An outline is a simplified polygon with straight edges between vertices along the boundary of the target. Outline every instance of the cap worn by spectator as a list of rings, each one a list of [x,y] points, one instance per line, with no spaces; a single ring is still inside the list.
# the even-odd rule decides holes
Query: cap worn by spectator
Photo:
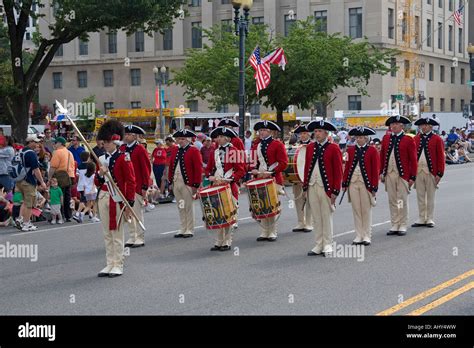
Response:
[[[36,134],[32,134],[32,135],[27,136],[26,141],[27,143],[32,142],[37,142],[37,143],[41,142],[41,139],[38,138]]]
[[[62,145],[66,145],[66,139],[63,137],[58,137],[54,139],[54,143],[61,143]]]

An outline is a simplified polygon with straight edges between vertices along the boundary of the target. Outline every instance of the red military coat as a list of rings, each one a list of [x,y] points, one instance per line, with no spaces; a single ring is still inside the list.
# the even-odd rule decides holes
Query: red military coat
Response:
[[[417,150],[417,158],[419,161],[423,148],[425,151],[426,158],[428,165],[429,169],[432,175],[441,177],[444,175],[445,167],[445,159],[444,144],[442,138],[438,135],[432,132],[427,136],[428,140],[424,149],[422,146],[421,134],[416,135],[414,138]]]
[[[387,172],[389,157],[391,153],[390,150],[396,146],[398,147],[398,151],[395,152],[395,160],[400,177],[407,181],[411,180],[416,181],[417,167],[416,146],[414,141],[410,136],[402,135],[399,137],[393,136],[391,135],[385,135],[382,140],[382,147],[380,157],[382,165],[381,168],[381,173],[384,177]]]
[[[338,145],[331,143],[328,140],[322,147],[321,151],[317,160],[322,178],[325,191],[329,198],[333,194],[337,196],[340,192],[342,180],[342,155]],[[306,154],[303,189],[305,192],[308,188],[310,179],[316,163],[316,146],[320,146],[317,142],[313,142],[306,146]]]
[[[170,161],[170,165],[168,175],[168,179],[170,183],[173,183],[173,179],[176,165],[180,165],[181,172],[183,176],[185,184],[188,186],[197,188],[201,185],[203,163],[201,154],[198,148],[189,144],[185,148],[184,156],[179,156],[179,146],[175,147],[171,150]]]
[[[123,153],[118,150],[113,153],[109,160],[108,168],[113,179],[122,193],[125,197],[127,201],[131,202],[135,200],[135,193],[136,183],[134,169],[133,165],[128,154]],[[116,219],[116,214],[117,204],[113,201],[112,196],[110,196],[109,217],[109,230],[116,230],[118,226],[118,222]],[[95,180],[97,186],[102,185],[102,190],[107,191],[108,189],[106,184],[105,186],[105,179],[96,175]]]
[[[286,149],[284,144],[280,140],[271,139],[267,147],[266,151],[262,151],[262,153],[267,160],[267,168],[268,168],[275,163],[278,163],[277,167],[273,169],[273,175],[275,178],[277,184],[283,185],[283,177],[282,173],[286,168],[288,164],[288,157]],[[257,152],[258,146],[263,143],[261,139],[260,142],[253,148],[251,158],[250,169],[258,169],[259,165],[258,157]]]
[[[238,137],[233,137],[231,140],[232,145],[238,150],[244,151],[245,149],[243,141]]]
[[[151,164],[148,152],[143,146],[137,142],[130,147],[124,145],[121,147],[121,151],[130,153],[131,163],[132,161],[133,165],[135,173],[136,185],[135,192],[140,195],[142,195],[142,190],[147,190],[149,186],[150,182],[151,172]]]
[[[379,176],[380,169],[379,168],[379,155],[377,150],[371,146],[367,145],[362,148],[362,156],[363,160],[361,165],[356,157],[357,146],[352,146],[347,149],[348,156],[348,160],[345,166],[343,177],[343,182],[342,186],[346,188],[350,185],[350,181],[357,164],[359,165],[365,186],[369,192],[377,192],[378,188]]]
[[[245,159],[242,153],[237,149],[233,146],[229,146],[224,157],[223,166],[224,174],[233,168],[233,174],[230,178],[233,180],[230,184],[233,196],[238,200],[238,183],[241,178],[246,174],[245,165]],[[205,172],[206,177],[214,175],[216,170],[215,153],[219,151],[219,147],[211,153]]]

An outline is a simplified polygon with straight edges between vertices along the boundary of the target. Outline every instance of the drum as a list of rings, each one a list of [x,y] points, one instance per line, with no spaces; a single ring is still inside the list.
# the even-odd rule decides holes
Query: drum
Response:
[[[306,152],[306,146],[298,146],[300,147],[295,147],[288,149],[288,156],[289,160],[288,165],[286,169],[283,173],[285,185],[288,185],[298,183],[302,183],[304,180],[304,172]]]
[[[236,222],[237,207],[233,196],[229,184],[224,185],[218,185],[200,189],[197,194],[200,200],[203,216],[203,220],[205,223],[207,229],[219,229],[231,226]]]
[[[248,191],[249,205],[249,209],[254,219],[259,220],[275,216],[280,213],[280,203],[278,197],[277,186],[273,178],[268,178],[266,179],[256,179],[248,181],[246,184]]]

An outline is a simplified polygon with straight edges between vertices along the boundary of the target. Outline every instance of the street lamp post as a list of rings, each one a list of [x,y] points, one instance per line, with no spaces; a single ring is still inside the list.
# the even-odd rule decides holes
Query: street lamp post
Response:
[[[249,19],[249,11],[253,4],[253,0],[232,0],[232,4],[234,9],[235,34],[239,36],[239,125],[240,123],[239,132],[239,136],[243,141],[245,130],[245,56],[245,38],[248,33]],[[243,8],[243,17],[240,13],[240,8]]]
[[[159,70],[155,65],[153,69],[153,70],[155,77],[155,86],[158,87],[159,99],[159,103],[160,116],[159,114],[160,122],[160,138],[164,140],[165,132],[165,124],[163,114],[163,104],[161,99],[162,97],[162,86],[165,81],[164,80],[165,75],[167,70],[165,65],[164,67],[164,64]],[[157,124],[156,128],[158,128],[158,121]],[[156,130],[155,128],[155,133],[157,133]]]
[[[470,111],[472,116],[474,116],[474,47],[471,43],[470,45],[469,43],[468,50],[470,61],[470,76],[471,92]]]

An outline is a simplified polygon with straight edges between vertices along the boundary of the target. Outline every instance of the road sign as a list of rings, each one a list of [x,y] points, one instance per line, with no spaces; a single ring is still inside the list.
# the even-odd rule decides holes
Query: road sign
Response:
[[[404,100],[404,94],[398,94],[394,97],[397,97],[394,99],[402,101]]]

